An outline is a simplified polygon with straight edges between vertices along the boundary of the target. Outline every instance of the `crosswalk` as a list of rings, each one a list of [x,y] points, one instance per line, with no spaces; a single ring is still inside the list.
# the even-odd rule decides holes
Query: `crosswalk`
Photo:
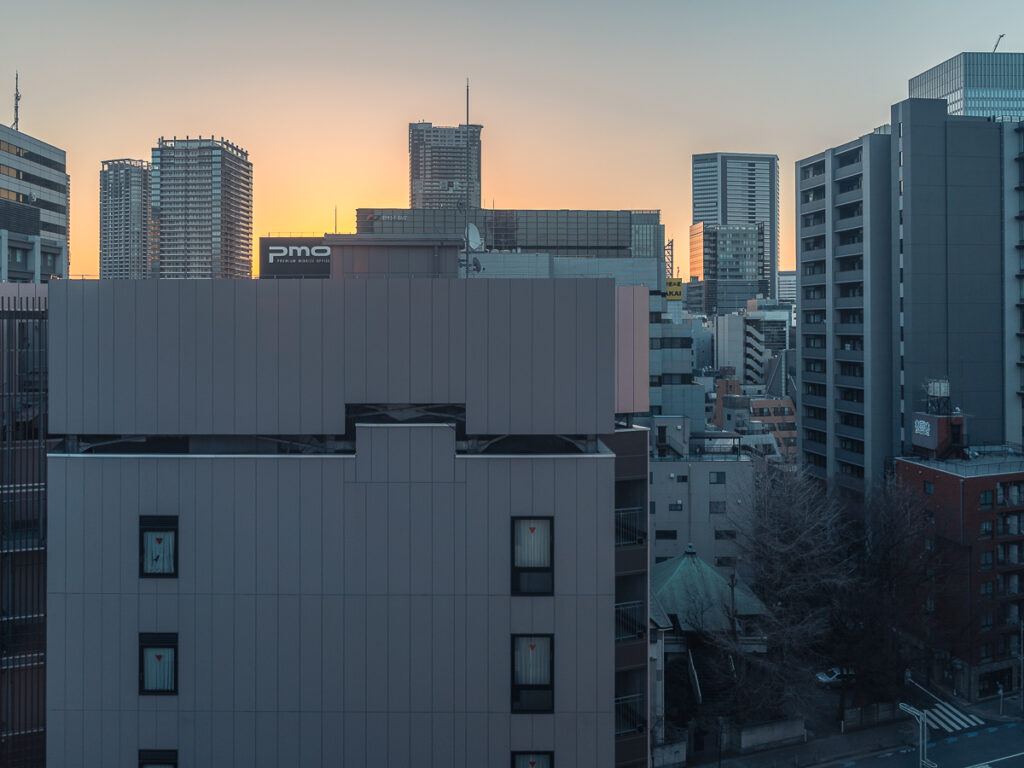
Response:
[[[921,710],[926,714],[929,729],[951,733],[961,730],[976,727],[984,724],[983,720],[975,715],[963,713],[951,705],[944,702],[937,702],[933,707]]]

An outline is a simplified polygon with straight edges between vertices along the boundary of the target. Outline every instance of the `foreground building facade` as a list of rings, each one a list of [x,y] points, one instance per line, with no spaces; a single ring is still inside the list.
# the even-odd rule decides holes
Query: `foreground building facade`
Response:
[[[51,431],[65,440],[51,456],[48,713],[50,758],[128,764],[151,754],[189,765],[373,765],[385,763],[439,765],[638,765],[647,763],[646,620],[646,430],[616,430],[615,413],[646,407],[646,392],[616,361],[626,359],[616,325],[616,290],[611,280],[468,280],[393,276],[389,278],[184,282],[154,281],[62,284],[51,300],[53,381]],[[118,350],[136,350],[112,360],[83,354],[83,317]],[[360,247],[340,237],[333,247],[342,260]],[[646,327],[635,335],[646,374]]]

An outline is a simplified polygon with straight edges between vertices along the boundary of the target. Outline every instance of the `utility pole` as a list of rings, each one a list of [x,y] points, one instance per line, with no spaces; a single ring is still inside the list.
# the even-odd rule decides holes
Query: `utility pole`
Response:
[[[937,768],[937,764],[927,758],[927,722],[925,713],[907,704],[900,702],[898,708],[911,716],[917,721],[919,728],[919,768]]]

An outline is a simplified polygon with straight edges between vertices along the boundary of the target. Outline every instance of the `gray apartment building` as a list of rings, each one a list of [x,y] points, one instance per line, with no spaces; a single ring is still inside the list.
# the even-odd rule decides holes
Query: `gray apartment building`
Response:
[[[253,167],[245,150],[229,141],[212,137],[160,138],[152,151],[151,194],[153,222],[157,230],[157,262],[154,273],[161,278],[250,278],[252,273],[252,223]]]
[[[332,259],[365,274],[321,280],[74,282],[50,290],[50,433],[64,438],[49,459],[48,759],[130,764],[144,758],[181,765],[531,765],[647,765],[647,430],[617,427],[616,414],[646,408],[646,328],[635,323],[648,307],[643,289],[616,289],[612,280],[457,280],[455,246],[386,243],[365,259],[366,237],[331,237]],[[392,265],[436,258],[440,247],[450,277],[368,276],[378,258]]]
[[[156,245],[156,234],[151,213],[151,163],[142,160],[118,159],[102,162],[100,174],[100,240],[99,263],[101,279],[140,279],[150,277],[150,261]]]
[[[0,206],[0,278],[0,282],[45,282],[52,276],[64,277],[68,276],[69,210],[70,177],[66,172],[66,155],[63,150],[6,126],[0,125]]]
[[[708,153],[692,155],[692,224],[702,223],[710,225],[764,225],[764,248],[758,269],[758,277],[761,282],[760,294],[777,298],[777,276],[779,261],[779,174],[778,155],[734,153]]]
[[[409,123],[410,193],[410,209],[430,209],[449,208],[454,209],[481,208],[481,134],[483,126],[478,124],[460,125],[456,127],[435,126],[428,122]]]
[[[944,100],[912,98],[892,106],[892,127],[797,163],[801,454],[819,477],[835,477],[852,489],[867,489],[881,478],[886,458],[910,452],[914,412],[923,410],[925,383],[930,379],[948,379],[954,404],[968,414],[971,443],[1021,441],[1020,375],[1011,362],[1021,359],[1015,330],[1019,328],[1020,192],[1021,135],[1016,124],[978,117],[948,115]]]

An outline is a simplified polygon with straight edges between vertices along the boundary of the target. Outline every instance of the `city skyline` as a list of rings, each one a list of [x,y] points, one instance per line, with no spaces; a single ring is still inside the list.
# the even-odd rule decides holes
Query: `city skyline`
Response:
[[[36,28],[56,12],[69,23],[54,31],[53,56],[38,57],[29,36],[12,39],[0,66],[0,123],[12,122],[14,71],[21,71],[21,130],[67,151],[73,188],[71,274],[98,274],[98,173],[103,159],[146,156],[155,136],[225,135],[248,149],[254,168],[254,237],[274,231],[331,232],[337,205],[339,231],[354,231],[356,207],[404,207],[408,199],[408,123],[422,119],[449,126],[465,121],[464,77],[472,78],[471,120],[486,127],[482,174],[484,205],[508,208],[660,208],[668,237],[684,244],[690,222],[690,157],[697,152],[778,153],[781,167],[780,270],[794,264],[793,163],[824,146],[836,146],[888,121],[888,106],[906,97],[908,79],[962,51],[989,51],[999,32],[1010,31],[999,50],[1024,50],[1024,36],[1011,33],[1022,12],[1014,2],[994,2],[951,25],[953,3],[938,3],[926,19],[910,4],[869,3],[862,16],[848,20],[840,8],[796,2],[784,13],[743,1],[716,6],[658,3],[626,8],[596,3],[584,17],[572,9],[528,4],[507,20],[499,10],[454,3],[429,11],[409,6],[329,8],[306,2],[285,9],[266,3],[248,4],[241,20],[234,3],[215,8],[209,26],[194,30],[187,4],[171,19],[145,8],[110,3],[88,14],[70,3],[56,2],[14,8],[7,19],[13,27]],[[517,50],[515,57],[468,58],[459,44],[440,49],[430,41],[438,36],[488,41],[488,48]],[[735,56],[710,60],[720,45],[712,37],[685,35],[686,30],[731,21]],[[125,33],[117,57],[96,52],[93,40],[115,23]],[[687,44],[653,39],[649,30],[676,28]],[[239,24],[237,35],[219,37],[217,20]],[[750,72],[769,73],[769,87],[751,82]],[[892,23],[871,26],[872,5]],[[191,50],[188,63],[159,51]],[[331,44],[356,27],[361,39]],[[888,55],[863,59],[866,44]],[[846,36],[820,33],[841,23]],[[451,36],[453,19],[459,19],[464,34]],[[133,56],[145,66],[123,67]]]

